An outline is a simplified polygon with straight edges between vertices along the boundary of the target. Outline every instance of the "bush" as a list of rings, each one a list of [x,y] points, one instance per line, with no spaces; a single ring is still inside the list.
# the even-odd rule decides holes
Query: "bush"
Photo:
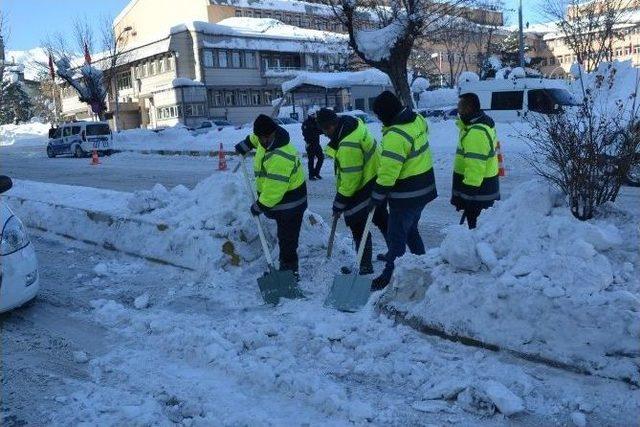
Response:
[[[583,97],[581,105],[560,110],[556,114],[544,115],[534,115],[528,119],[534,131],[526,134],[532,153],[528,160],[538,174],[557,187],[566,194],[572,214],[580,220],[587,220],[593,217],[595,208],[607,202],[615,200],[635,161],[640,141],[640,124],[636,102],[638,87],[637,70],[634,86],[629,86],[629,78],[619,78],[619,68],[625,71],[625,77],[631,72],[627,68],[608,63],[601,66],[596,72],[586,75],[579,69],[579,80],[573,84],[578,88],[577,93]]]

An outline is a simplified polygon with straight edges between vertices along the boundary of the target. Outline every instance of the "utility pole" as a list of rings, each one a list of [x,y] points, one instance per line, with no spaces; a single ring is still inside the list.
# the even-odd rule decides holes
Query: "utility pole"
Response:
[[[524,69],[525,65],[524,54],[524,45],[523,22],[522,0],[520,0],[519,3],[518,13],[519,27],[519,66]]]

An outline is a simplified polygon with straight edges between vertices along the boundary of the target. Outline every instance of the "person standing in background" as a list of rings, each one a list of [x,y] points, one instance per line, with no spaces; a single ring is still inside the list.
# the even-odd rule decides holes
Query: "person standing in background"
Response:
[[[322,179],[320,173],[324,159],[324,155],[320,143],[320,136],[322,133],[317,124],[315,114],[309,114],[307,118],[302,125],[302,133],[305,141],[308,160],[308,175],[310,180]]]

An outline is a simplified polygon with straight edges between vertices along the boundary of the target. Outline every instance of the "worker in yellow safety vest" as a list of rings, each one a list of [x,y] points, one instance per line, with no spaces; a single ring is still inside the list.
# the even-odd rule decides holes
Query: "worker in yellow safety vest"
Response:
[[[244,156],[255,148],[254,169],[258,199],[250,208],[252,215],[257,216],[264,213],[267,217],[275,220],[277,224],[277,234],[279,246],[279,252],[280,270],[291,270],[298,278],[298,259],[297,250],[299,242],[299,236],[304,212],[307,207],[307,193],[305,176],[297,150],[290,141],[288,132],[283,128],[277,125],[269,116],[259,115],[253,123],[253,133],[235,146],[236,152]]]
[[[497,150],[497,137],[494,121],[481,110],[479,99],[475,93],[467,93],[459,97],[458,109],[459,117],[456,123],[459,129],[459,138],[454,163],[451,203],[455,206],[458,211],[463,210],[461,225],[466,219],[469,229],[476,227],[481,210],[492,206],[495,201],[500,199],[499,178],[499,166]]]
[[[316,114],[317,125],[330,140],[325,150],[327,156],[334,160],[334,170],[336,178],[336,194],[334,198],[332,210],[335,216],[343,215],[346,225],[350,228],[357,248],[360,246],[366,222],[371,194],[375,181],[380,158],[380,154],[375,140],[362,120],[348,115],[338,116],[332,109],[322,108]],[[359,274],[365,275],[374,273],[372,262],[372,240],[370,235],[366,238],[363,256],[359,269]],[[386,241],[388,217],[386,206],[382,206],[374,212],[373,222],[380,230]],[[343,274],[351,273],[346,265],[342,270]]]
[[[380,276],[373,280],[372,291],[380,290],[387,286],[392,276],[395,258],[404,255],[407,245],[412,254],[425,254],[424,244],[418,231],[418,223],[425,205],[437,197],[436,187],[431,150],[429,146],[429,131],[426,119],[408,107],[404,107],[398,98],[391,92],[385,91],[374,100],[373,111],[383,123],[382,131],[383,135],[380,165],[377,174],[377,178],[372,197],[371,208],[375,208],[388,200],[389,206],[389,221],[387,237],[388,249],[385,268]]]

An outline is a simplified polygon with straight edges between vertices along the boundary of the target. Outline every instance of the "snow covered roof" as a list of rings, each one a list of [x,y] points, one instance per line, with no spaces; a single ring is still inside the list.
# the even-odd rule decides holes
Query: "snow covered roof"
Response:
[[[171,32],[175,33],[188,30],[195,31],[210,35],[234,36],[215,41],[204,41],[203,46],[213,48],[226,48],[299,52],[338,53],[348,51],[348,36],[331,32],[301,28],[285,24],[275,19],[268,19],[241,17],[236,17],[223,20],[216,24],[197,21],[172,27]]]
[[[6,51],[5,55],[7,62],[15,62],[15,64],[23,65],[24,71],[24,78],[27,80],[37,80],[39,76],[43,71],[46,72],[48,61],[48,55],[44,49],[39,47],[24,51],[12,50]]]
[[[303,85],[309,85],[323,87],[329,89],[343,88],[355,86],[390,86],[391,82],[386,74],[374,68],[361,71],[353,72],[300,72],[294,79],[287,81],[282,84],[282,90],[286,92],[294,89]]]
[[[333,10],[330,6],[321,4],[294,0],[210,0],[211,5],[219,5],[266,10],[274,10],[299,13],[312,13],[317,15],[334,16]]]

